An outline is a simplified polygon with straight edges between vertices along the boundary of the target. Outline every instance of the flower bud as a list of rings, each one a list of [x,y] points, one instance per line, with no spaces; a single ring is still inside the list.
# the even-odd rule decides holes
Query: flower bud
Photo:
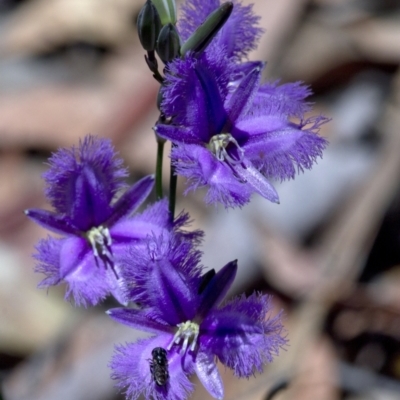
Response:
[[[203,51],[223,26],[229,17],[233,9],[233,2],[226,2],[208,16],[204,23],[199,26],[195,31],[187,40],[182,46],[180,52],[183,57],[188,51],[193,51],[199,53]]]
[[[180,45],[180,38],[178,32],[176,28],[173,24],[169,23],[162,28],[159,35],[156,49],[157,53],[160,58],[165,64],[175,58],[179,55]]]
[[[175,0],[152,0],[152,1],[158,12],[163,26],[169,24],[167,23],[175,24],[176,22],[176,7]]]
[[[161,23],[159,15],[157,10],[151,0],[147,0],[140,12],[138,16],[137,23],[138,33],[141,44],[143,48],[147,51],[152,51],[155,49],[158,36],[161,29]]]

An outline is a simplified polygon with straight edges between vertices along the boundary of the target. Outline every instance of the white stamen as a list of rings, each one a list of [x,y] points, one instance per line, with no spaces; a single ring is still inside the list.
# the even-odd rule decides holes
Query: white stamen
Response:
[[[238,164],[242,162],[244,157],[244,152],[242,148],[241,148],[236,140],[231,134],[227,133],[222,133],[213,136],[207,146],[209,149],[216,157],[220,161],[226,161],[233,165]],[[226,149],[231,142],[237,148],[239,155],[238,160],[230,156]]]
[[[112,255],[110,251],[110,248],[112,244],[112,239],[108,228],[101,225],[99,227],[95,227],[88,231],[86,236],[90,244],[91,244],[94,255],[97,258],[102,258],[106,257],[110,260],[112,259]]]
[[[195,348],[199,334],[199,325],[191,321],[187,321],[177,325],[178,329],[169,345],[168,345],[167,349],[170,350],[174,344],[179,344],[183,339],[183,343],[180,351],[183,355],[186,351],[190,342],[190,350],[194,352]]]

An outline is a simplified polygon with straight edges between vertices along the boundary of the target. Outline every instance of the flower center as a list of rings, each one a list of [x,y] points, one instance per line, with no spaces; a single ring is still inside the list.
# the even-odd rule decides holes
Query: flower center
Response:
[[[114,272],[118,280],[117,272],[114,269],[112,250],[111,246],[112,244],[112,239],[108,228],[101,225],[89,230],[86,234],[87,239],[91,245],[96,262],[97,263],[99,259],[103,261],[106,267],[109,266]]]
[[[92,247],[95,257],[100,258],[106,257],[111,259],[111,246],[112,242],[110,234],[108,228],[101,225],[89,230],[86,235],[88,240]]]
[[[186,351],[190,342],[190,350],[194,352],[195,348],[199,334],[199,325],[191,321],[187,321],[177,325],[178,329],[173,338],[171,342],[166,349],[170,350],[174,344],[179,344],[183,341],[181,351],[182,354],[186,352]]]
[[[244,157],[244,152],[236,140],[231,134],[227,133],[222,133],[213,136],[208,143],[207,147],[215,156],[219,161],[226,161],[233,165],[241,163]],[[227,148],[230,143],[235,147],[237,151],[234,156],[228,153]]]

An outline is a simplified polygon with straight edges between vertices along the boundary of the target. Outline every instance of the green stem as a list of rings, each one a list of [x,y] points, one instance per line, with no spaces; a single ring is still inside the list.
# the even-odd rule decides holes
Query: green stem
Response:
[[[169,203],[169,207],[171,222],[174,218],[175,212],[176,198],[177,180],[177,176],[175,173],[175,167],[174,167],[171,162],[170,173],[170,182]]]
[[[162,139],[157,137],[157,155],[156,168],[155,187],[157,200],[158,200],[162,199],[163,195],[162,178],[162,174],[163,154],[165,141]]]

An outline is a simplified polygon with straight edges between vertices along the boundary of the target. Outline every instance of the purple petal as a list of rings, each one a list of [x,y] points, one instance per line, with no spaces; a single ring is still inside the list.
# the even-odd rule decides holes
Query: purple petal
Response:
[[[130,218],[121,220],[111,227],[110,232],[113,241],[113,245],[128,244],[137,244],[150,236],[168,235],[173,230],[179,230],[187,225],[190,221],[188,214],[183,213],[177,216],[176,220],[171,222],[170,218],[168,200],[164,199],[148,206],[141,214],[137,214]],[[184,231],[184,235],[189,237],[193,236],[192,240],[199,239],[203,234],[198,231],[192,232]]]
[[[233,369],[237,372],[240,371],[242,377],[245,370],[245,376],[249,376],[248,372],[253,372],[254,367],[261,373],[263,364],[267,362],[264,354],[260,351],[264,340],[264,335],[261,323],[254,319],[237,312],[224,312],[219,310],[212,313],[204,320],[201,326],[201,338],[202,346],[206,346],[208,350],[218,357],[223,364]]]
[[[64,239],[57,239],[50,236],[46,239],[41,239],[35,247],[37,252],[34,254],[34,258],[39,262],[35,267],[35,272],[39,272],[45,274],[46,278],[38,284],[38,288],[47,288],[50,286],[56,285],[60,283],[61,279],[59,272],[60,259],[60,255],[62,244],[64,241]]]
[[[231,65],[224,57],[224,52],[217,48],[214,52],[208,52],[199,59],[189,54],[183,59],[176,59],[169,63],[168,70],[162,92],[163,96],[161,108],[165,115],[171,117],[174,126],[186,127],[191,131],[191,135],[198,138],[202,143],[208,143],[211,136],[219,132],[215,130],[221,129],[226,119],[226,114],[223,108],[223,102],[228,93],[229,76],[231,71]],[[190,137],[186,133],[184,137]]]
[[[240,165],[235,165],[235,171],[241,179],[255,191],[268,200],[275,203],[279,203],[279,197],[276,191],[272,185],[268,181],[249,161],[245,161],[245,169]]]
[[[87,231],[92,227],[101,225],[109,216],[111,211],[109,206],[110,198],[110,194],[96,175],[96,171],[91,168],[91,166],[83,166],[82,170],[77,175],[75,180],[71,180],[70,184],[74,197],[74,201],[71,205],[70,214],[71,219],[76,226],[82,231]]]
[[[96,273],[93,269],[93,273],[91,276],[85,275],[86,279],[82,280],[78,277],[73,275],[66,277],[65,280],[68,284],[65,299],[73,298],[76,305],[85,307],[90,306],[94,306],[105,299],[110,293],[110,289],[104,275],[104,270],[100,270]]]
[[[156,224],[150,222],[137,220],[135,216],[134,218],[125,219],[116,223],[110,230],[110,234],[113,241],[113,245],[126,244],[136,244],[137,242],[147,238],[150,235],[154,234],[159,235],[163,233],[164,229]]]
[[[236,376],[249,377],[256,371],[261,372],[264,364],[272,361],[274,357],[287,342],[285,336],[280,313],[271,319],[268,315],[272,309],[271,297],[253,294],[249,297],[242,296],[233,300],[218,310],[213,310],[203,322],[201,326],[201,346],[207,346],[220,360],[226,366],[233,369]]]
[[[94,264],[94,257],[88,244],[84,238],[74,236],[64,239],[61,249],[60,256],[60,276],[63,280],[69,275],[73,274],[79,279],[85,280],[85,274],[91,275],[92,271],[91,264],[96,268]]]
[[[234,7],[231,15],[215,39],[211,42],[211,46],[214,45],[220,49],[225,48],[228,57],[233,57],[239,61],[242,57],[246,56],[249,51],[256,48],[256,44],[263,31],[263,30],[257,27],[260,17],[254,14],[252,9],[253,5],[244,5],[239,1],[234,1]],[[211,0],[207,1],[201,0],[186,0],[182,7],[182,17],[179,22],[179,30],[183,39],[186,40],[194,31],[207,17],[210,13],[220,6],[222,2],[218,0]]]
[[[83,298],[87,298],[90,304],[95,304],[107,295],[112,294],[119,303],[126,305],[128,301],[126,297],[127,291],[126,285],[119,261],[121,254],[125,254],[124,247],[113,244],[110,250],[111,255],[102,257],[100,250],[100,256],[96,256],[88,242],[83,237],[74,237],[65,239],[60,254],[60,274],[68,283],[73,292],[74,298],[76,294]]]
[[[253,102],[253,99],[258,90],[263,66],[261,61],[258,66],[253,69],[246,77],[244,77],[235,91],[229,99],[226,105],[226,109],[229,116],[229,120],[231,124],[232,124],[248,111],[251,106]],[[226,131],[230,132],[231,126],[226,127]]]
[[[155,383],[154,379],[150,371],[150,363],[152,359],[152,350],[157,347],[166,348],[172,336],[163,334],[163,335],[140,340],[135,343],[131,343],[124,346],[116,346],[115,352],[109,365],[112,370],[112,378],[117,380],[117,387],[124,389],[127,399],[137,399],[142,393],[145,399],[170,400],[184,400],[192,393],[194,388],[188,377],[193,372],[193,368],[183,370],[182,359],[180,355],[174,351],[168,351],[167,356],[167,365],[169,378],[165,385],[159,386]]]
[[[278,86],[279,81],[270,83],[266,83],[261,86],[254,100],[255,105],[262,108],[271,114],[282,114],[288,116],[293,116],[302,119],[305,113],[311,109],[311,104],[305,101],[306,98],[312,94],[310,88],[301,82],[286,83]]]
[[[25,211],[26,216],[41,226],[54,232],[59,234],[76,235],[80,233],[69,221],[65,216],[61,216],[54,213],[46,210],[36,209],[29,209]]]
[[[187,212],[182,211],[175,219],[173,223],[173,228],[177,235],[181,236],[182,240],[187,240],[194,245],[202,244],[201,243],[204,237],[204,232],[200,230],[196,230],[192,231],[186,230],[192,221],[190,216]]]
[[[279,114],[271,115],[267,115],[263,113],[258,114],[246,116],[242,119],[236,122],[232,130],[232,134],[236,137],[242,135],[240,136],[244,136],[242,132],[246,133],[245,137],[253,137],[256,139],[256,135],[263,135],[268,132],[271,132],[284,129],[288,127],[288,122],[286,118]]]
[[[126,296],[127,290],[125,281],[122,277],[122,273],[120,269],[118,264],[114,264],[113,268],[107,267],[105,270],[105,279],[110,292],[118,302],[122,305],[127,306],[129,301]]]
[[[202,143],[198,136],[194,134],[193,130],[189,128],[172,125],[159,124],[154,127],[155,132],[161,137],[165,139],[169,140],[174,143],[198,144]]]
[[[256,49],[258,40],[263,32],[263,30],[257,26],[260,19],[261,18],[253,13],[253,4],[248,5],[244,5],[239,1],[234,1],[234,8],[232,13],[227,22],[221,30],[220,34],[217,38],[219,47],[224,46],[227,50],[228,55],[234,57],[238,61],[247,56],[249,51]]]
[[[204,142],[208,142],[211,137],[215,134],[220,133],[225,124],[227,116],[224,108],[223,99],[220,92],[214,72],[210,70],[206,67],[199,63],[196,65],[195,72],[202,90],[199,90],[198,95],[198,101],[205,105],[205,109],[206,111],[204,117],[207,118],[209,135]]]
[[[189,145],[183,145],[175,147],[172,151],[171,156],[178,174],[187,177],[190,181],[185,193],[203,186],[209,185],[209,189],[205,198],[206,204],[210,204],[219,202],[228,207],[242,206],[249,201],[251,192],[247,186],[239,181],[234,175],[232,170],[223,162],[217,160],[209,150],[201,146]]]
[[[142,213],[135,216],[136,220],[150,223],[163,228],[172,228],[169,212],[169,208],[168,199],[164,198],[165,199],[160,200],[147,207]]]
[[[186,0],[182,5],[181,9],[182,15],[178,23],[179,25],[179,31],[183,41],[186,41],[195,30],[203,23],[210,13],[220,6],[220,0],[210,0],[206,1],[198,0]]]
[[[209,346],[213,346],[213,351],[218,351],[217,349],[225,343],[226,348],[233,350],[235,347],[238,352],[241,346],[248,344],[251,344],[251,340],[257,335],[263,335],[263,328],[261,323],[255,318],[239,312],[230,310],[221,309],[219,310],[213,310],[203,321],[201,325],[201,332],[204,337],[212,338],[212,343],[208,342]]]
[[[115,243],[125,243],[142,240],[150,236],[168,235],[172,231],[182,235],[192,241],[197,242],[201,240],[203,233],[197,230],[191,232],[186,229],[191,222],[189,214],[182,212],[172,222],[170,219],[168,199],[163,199],[147,207],[143,213],[137,214],[131,218],[120,221],[110,229],[110,233]]]
[[[139,206],[143,203],[150,193],[154,185],[154,175],[149,175],[138,182],[124,193],[118,201],[113,205],[112,209],[112,213],[110,217],[106,222],[106,225],[110,227],[120,220],[136,210]]]
[[[230,79],[229,86],[237,88],[240,83],[244,77],[245,78],[254,68],[256,68],[260,66],[260,62],[258,61],[245,61],[235,65],[230,76]]]
[[[201,319],[208,314],[209,310],[218,305],[224,298],[226,294],[233,282],[235,278],[237,270],[237,260],[230,262],[221,269],[211,280],[207,285],[202,294],[202,299],[197,314]]]
[[[183,293],[191,292],[195,293],[198,287],[201,273],[201,268],[199,262],[201,254],[196,247],[199,243],[198,238],[194,241],[186,238],[182,233],[178,233],[165,231],[162,235],[150,237],[143,243],[139,246],[135,245],[131,249],[124,257],[121,257],[121,269],[129,288],[129,295],[131,300],[153,309],[159,313],[159,318],[164,318],[164,314],[169,311],[162,307],[159,299],[164,283],[159,283],[155,286],[153,275],[159,273],[154,271],[159,268],[171,269],[172,264],[179,275],[183,277],[187,281],[183,284],[191,289],[183,289]],[[190,300],[186,306],[192,316],[196,308]]]
[[[217,399],[223,399],[224,395],[224,389],[222,380],[216,364],[214,355],[211,353],[207,353],[199,351],[196,356],[195,363],[195,371],[199,379],[210,395]]]
[[[153,263],[153,267],[149,279],[149,283],[153,286],[148,295],[153,296],[153,305],[157,305],[158,312],[163,319],[171,325],[174,326],[184,321],[191,320],[194,316],[196,312],[196,298],[190,283],[183,274],[179,273],[175,267],[167,260],[158,260]]]
[[[160,129],[156,128],[156,131],[160,136],[171,137],[171,141],[175,143],[174,137],[180,142],[192,142],[193,138],[197,138],[197,142],[207,142],[209,139],[209,127],[207,117],[208,112],[206,100],[200,83],[195,73],[195,65],[199,60],[188,57],[184,59],[177,59],[169,63],[169,68],[170,74],[166,73],[166,82],[162,89],[163,99],[161,106],[162,110],[166,116],[173,117],[173,125],[187,128],[180,128],[176,130],[165,128]]]
[[[107,279],[105,267],[101,261],[97,264],[90,248],[84,239],[76,237],[64,239],[60,254],[60,276],[68,283],[68,287],[65,298],[73,297],[76,304],[85,306],[90,305],[95,305],[106,297],[110,292],[109,283]]]
[[[306,169],[311,169],[317,158],[322,156],[323,149],[327,146],[327,140],[314,133],[288,126],[286,129],[251,137],[243,147],[247,158],[249,159],[267,176],[282,180],[286,179],[295,178],[296,172],[300,172]]]
[[[99,138],[88,135],[80,142],[78,147],[73,147],[69,149],[60,149],[49,158],[50,168],[43,176],[48,186],[46,192],[46,194],[55,209],[62,214],[69,214],[72,207],[75,201],[75,191],[71,190],[75,181],[83,168],[87,167],[92,169],[104,190],[107,193],[109,202],[115,194],[124,186],[123,180],[127,175],[127,171],[122,166],[122,160],[117,155],[109,139]]]
[[[145,315],[143,311],[134,309],[122,308],[113,308],[115,309],[108,310],[107,313],[112,319],[120,323],[131,327],[137,329],[152,333],[161,334],[172,333],[172,328],[168,325],[162,324],[156,321],[150,319]]]

